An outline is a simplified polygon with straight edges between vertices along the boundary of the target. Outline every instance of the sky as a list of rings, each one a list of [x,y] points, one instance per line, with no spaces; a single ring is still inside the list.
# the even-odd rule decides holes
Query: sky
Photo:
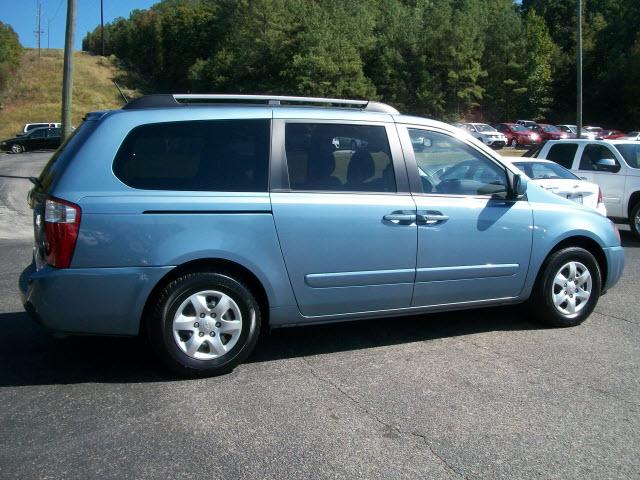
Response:
[[[9,24],[16,32],[22,45],[31,48],[37,47],[37,40],[35,35],[38,0],[0,0],[0,21]],[[47,48],[48,41],[51,48],[63,48],[65,31],[67,0],[39,0],[42,7],[41,28],[44,32],[41,37],[41,48]],[[81,49],[82,40],[86,34],[100,24],[100,0],[77,0],[77,12],[75,40],[74,45],[77,50]],[[106,23],[118,17],[128,17],[131,10],[147,8],[159,1],[157,0],[103,0],[104,10],[104,19]]]

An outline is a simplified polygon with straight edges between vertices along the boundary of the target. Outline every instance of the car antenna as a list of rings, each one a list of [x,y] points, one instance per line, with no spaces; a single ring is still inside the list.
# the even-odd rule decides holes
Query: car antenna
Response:
[[[124,100],[125,104],[129,102],[129,99],[124,93],[120,87],[114,79],[113,82],[115,86]]]

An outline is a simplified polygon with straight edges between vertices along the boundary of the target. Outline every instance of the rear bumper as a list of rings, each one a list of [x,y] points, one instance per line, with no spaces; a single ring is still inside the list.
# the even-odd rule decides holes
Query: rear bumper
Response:
[[[622,275],[624,267],[624,248],[621,246],[617,247],[609,247],[603,249],[607,260],[607,278],[602,290],[605,291],[613,287],[618,282]]]
[[[139,332],[140,321],[145,303],[154,286],[172,267],[97,268],[93,269],[57,269],[47,266],[37,272],[33,263],[22,272],[19,281],[22,302],[27,313],[36,321],[46,327],[56,331],[72,333],[119,335],[135,335]]]

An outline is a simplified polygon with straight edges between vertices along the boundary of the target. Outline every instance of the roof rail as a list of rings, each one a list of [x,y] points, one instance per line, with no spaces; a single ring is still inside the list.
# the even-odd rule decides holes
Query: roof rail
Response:
[[[352,108],[372,112],[379,112],[391,114],[399,114],[396,109],[386,104],[372,101],[314,97],[259,95],[203,94],[154,94],[137,98],[128,102],[122,109],[133,109],[164,108],[223,103],[280,105],[284,104],[293,105],[326,105],[331,107]]]

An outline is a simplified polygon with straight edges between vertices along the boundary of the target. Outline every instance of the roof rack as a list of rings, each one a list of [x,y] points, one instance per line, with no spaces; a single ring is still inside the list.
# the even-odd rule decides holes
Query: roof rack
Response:
[[[391,114],[399,114],[398,110],[386,104],[374,101],[313,97],[258,95],[203,94],[154,94],[137,98],[128,102],[122,109],[139,109],[180,107],[198,105],[223,104],[235,103],[239,104],[294,105],[314,105],[357,109],[370,112],[379,112]]]

